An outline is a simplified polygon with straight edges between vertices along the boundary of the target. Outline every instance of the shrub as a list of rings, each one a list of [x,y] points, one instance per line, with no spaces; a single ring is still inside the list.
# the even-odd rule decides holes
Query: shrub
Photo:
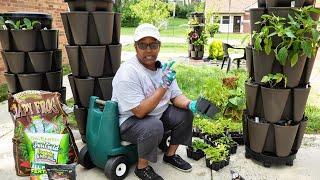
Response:
[[[176,5],[176,17],[181,18],[185,18],[185,19],[189,17],[190,13],[194,11],[194,5]]]
[[[168,5],[164,2],[160,0],[142,0],[137,3],[130,6],[130,8],[136,16],[137,17],[140,19],[140,23],[150,23],[158,27],[160,26],[162,22],[163,22],[168,18],[170,14],[168,9]]]
[[[209,23],[211,24],[206,24],[205,28],[208,33],[209,35],[210,33],[210,37],[214,37],[214,35],[218,32],[219,28],[219,24],[217,23]]]
[[[137,4],[133,1],[127,1],[123,6],[121,9],[122,16],[121,19],[121,26],[124,27],[137,27],[140,21],[140,18],[135,15],[131,8],[132,5]]]
[[[224,53],[223,50],[222,41],[216,40],[214,41],[212,41],[209,46],[209,57],[207,58],[211,59],[222,60],[223,58]]]

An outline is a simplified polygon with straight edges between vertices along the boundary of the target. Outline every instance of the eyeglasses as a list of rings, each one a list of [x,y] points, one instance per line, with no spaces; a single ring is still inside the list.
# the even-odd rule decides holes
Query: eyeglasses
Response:
[[[160,47],[160,43],[159,42],[151,43],[152,44],[140,43],[138,42],[136,43],[139,49],[146,50],[147,48],[148,47],[153,50],[155,50],[159,48]]]

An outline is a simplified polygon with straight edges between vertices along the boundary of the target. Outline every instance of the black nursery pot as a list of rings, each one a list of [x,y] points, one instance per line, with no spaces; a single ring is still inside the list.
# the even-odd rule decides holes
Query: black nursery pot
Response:
[[[42,74],[40,73],[36,73],[32,74],[18,74],[19,81],[22,89],[23,91],[28,90],[41,90],[42,88]]]
[[[197,109],[201,114],[205,114],[209,108],[211,103],[207,100],[203,98],[199,98],[197,101]]]
[[[7,63],[9,68],[8,71],[16,74],[19,73],[23,73],[25,70],[25,53],[23,52],[8,52],[2,51],[2,54],[4,59]]]
[[[35,72],[47,72],[51,70],[52,62],[52,56],[53,52],[51,51],[45,51],[41,52],[29,52],[28,55],[29,55],[32,66]]]
[[[6,51],[9,51],[11,48],[10,34],[9,30],[0,30],[0,41],[2,49],[2,50]]]
[[[187,155],[187,157],[191,158],[197,161],[205,156],[205,155],[203,151],[198,149],[198,150],[195,151],[192,147],[186,147]]]
[[[16,75],[14,74],[7,73],[5,72],[4,74],[7,84],[9,92],[13,94],[18,92],[19,91],[18,84],[18,79]]]
[[[11,30],[11,32],[13,40],[13,50],[16,51],[22,51],[24,52],[35,51],[39,50],[37,48],[39,31],[35,30]]]
[[[57,30],[42,30],[40,31],[41,33],[42,41],[44,46],[44,50],[49,51],[56,50],[58,47],[58,41],[59,31]]]
[[[84,79],[76,78],[75,79],[74,77],[77,90],[82,107],[87,107],[89,106],[89,102],[90,96],[93,96],[94,94],[94,78],[89,77]]]
[[[221,162],[213,162],[211,163],[209,159],[206,159],[206,166],[211,169],[217,171],[219,171],[221,168]]]

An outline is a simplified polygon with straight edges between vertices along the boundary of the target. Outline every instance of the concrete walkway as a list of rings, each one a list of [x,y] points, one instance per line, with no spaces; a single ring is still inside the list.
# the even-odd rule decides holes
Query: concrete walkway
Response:
[[[251,160],[246,159],[244,156],[244,147],[240,146],[236,154],[231,157],[230,165],[217,172],[209,170],[205,165],[204,158],[198,161],[194,161],[186,157],[185,147],[181,146],[178,150],[178,154],[189,161],[193,167],[193,171],[190,173],[181,172],[161,162],[163,154],[159,151],[158,162],[159,163],[151,164],[157,172],[167,180],[177,180],[181,179],[188,180],[209,180],[213,179],[222,180],[230,179],[230,169],[238,172],[246,179],[251,179],[255,180],[262,179],[282,179],[286,180],[291,179],[307,179],[313,180],[320,179],[319,173],[320,151],[320,135],[305,135],[301,148],[294,163],[293,167],[281,166],[273,166],[270,168],[264,168],[261,164]],[[14,162],[12,151],[13,123],[9,114],[7,111],[7,102],[0,102],[0,177],[7,179],[29,179],[29,177],[19,177],[15,175]],[[90,170],[86,170],[79,165],[77,167],[77,179],[83,180],[92,179],[92,180],[105,179],[105,177],[102,170],[95,168]],[[165,60],[174,57],[178,60],[194,63],[186,59],[186,54],[174,54],[161,54],[159,58]],[[319,62],[318,60],[312,76],[313,89],[319,83],[320,86],[320,77]],[[67,86],[67,99],[72,97],[70,86],[66,75],[63,80],[65,88]],[[77,130],[73,130],[79,150],[84,146]],[[133,174],[134,167],[132,167],[127,178],[128,180],[137,179]],[[123,60],[134,55],[132,52],[123,52]],[[315,90],[320,92],[320,88]]]

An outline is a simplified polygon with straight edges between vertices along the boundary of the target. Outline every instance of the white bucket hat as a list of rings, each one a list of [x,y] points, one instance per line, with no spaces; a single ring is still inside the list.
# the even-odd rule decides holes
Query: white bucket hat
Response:
[[[137,27],[135,31],[134,37],[134,41],[138,41],[143,38],[146,37],[152,37],[158,40],[159,42],[160,40],[160,33],[158,29],[158,28],[151,24],[145,23],[146,24],[142,24]]]

